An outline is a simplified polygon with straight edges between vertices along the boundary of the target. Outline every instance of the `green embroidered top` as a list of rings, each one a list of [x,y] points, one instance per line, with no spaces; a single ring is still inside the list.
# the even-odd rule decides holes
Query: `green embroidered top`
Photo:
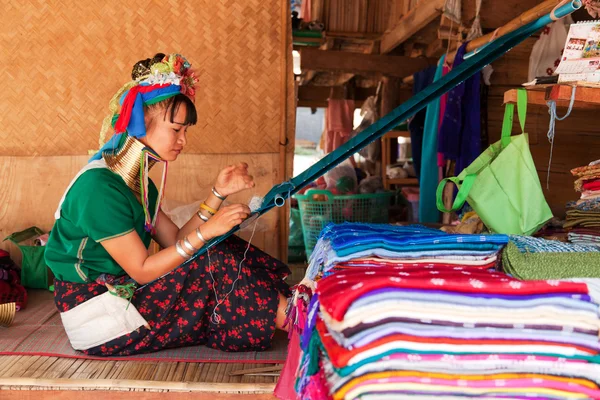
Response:
[[[81,283],[94,281],[102,273],[119,276],[126,273],[101,245],[102,241],[125,235],[135,230],[148,248],[152,237],[144,228],[145,221],[143,207],[134,194],[119,175],[106,168],[98,168],[86,171],[77,180],[68,192],[61,208],[61,217],[56,221],[45,249],[45,261],[58,280]],[[151,216],[153,215],[158,193],[154,184],[149,180],[149,200]]]

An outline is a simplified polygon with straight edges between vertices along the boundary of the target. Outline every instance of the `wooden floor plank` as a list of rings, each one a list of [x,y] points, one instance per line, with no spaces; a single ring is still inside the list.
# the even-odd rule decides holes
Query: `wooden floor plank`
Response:
[[[62,378],[76,361],[75,359],[64,358],[60,358],[57,362],[53,364],[51,369],[46,370],[43,377],[47,379],[51,379]]]
[[[200,364],[188,364],[185,373],[183,377],[183,381],[188,381],[193,382],[195,376],[197,372],[200,367]]]
[[[102,363],[101,367],[98,371],[97,375],[95,375],[96,380],[97,379],[107,379],[107,378],[110,374],[116,363],[115,361],[106,361]]]
[[[5,373],[11,368],[13,364],[22,358],[24,356],[0,356],[0,377],[4,376]]]
[[[39,360],[40,356],[32,356],[30,357],[23,357],[17,361],[6,371],[5,376],[8,377],[19,377],[26,373],[29,367]]]
[[[72,379],[90,379],[90,372],[89,368],[90,364],[95,360],[82,360],[81,364],[80,364],[78,369],[73,373],[74,374],[68,378]]]
[[[152,379],[152,380],[163,381],[168,381],[169,377],[170,371],[176,367],[177,366],[173,363],[168,362],[170,363],[158,363],[157,368]]]
[[[47,373],[47,371],[52,369],[54,365],[55,364],[59,361],[59,357],[42,357],[41,360],[42,361],[36,371],[35,371],[30,375],[32,378],[36,378],[45,377]]]

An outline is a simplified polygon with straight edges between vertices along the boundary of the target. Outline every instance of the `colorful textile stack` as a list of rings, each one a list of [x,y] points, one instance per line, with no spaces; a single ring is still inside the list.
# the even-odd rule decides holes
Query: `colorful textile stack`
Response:
[[[334,274],[319,281],[308,325],[302,343],[305,352],[297,388],[302,399],[311,398],[311,387],[318,387],[335,399],[487,396],[498,398],[599,398],[600,392],[596,384],[600,379],[598,331],[600,324],[597,313],[597,294],[586,283],[562,281],[520,281],[492,271],[447,269],[442,267],[404,269],[364,267]]]
[[[293,369],[288,362],[282,376],[295,383],[296,392],[287,397],[281,390],[275,393],[281,398],[328,399],[462,398],[480,396],[491,398],[600,398],[600,375],[598,302],[600,298],[600,282],[592,279],[565,281],[520,281],[493,269],[499,252],[509,239],[503,235],[454,235],[416,226],[403,227],[384,225],[346,224],[326,227],[313,254],[304,284],[315,289],[306,313],[296,313],[294,317],[300,326],[295,343],[300,351],[290,344],[290,354],[301,360]]]
[[[571,172],[577,179],[575,182],[575,190],[582,193],[580,199],[567,205],[566,222],[564,227],[570,229],[568,236],[570,242],[577,244],[590,245],[600,247],[600,159],[588,165],[571,170]]]
[[[497,265],[499,252],[509,240],[506,235],[485,235],[449,234],[441,231],[420,226],[399,226],[380,224],[345,223],[338,225],[330,224],[324,229],[311,257],[307,277],[312,280],[320,273],[328,273],[335,268],[370,266],[424,267],[433,266],[446,267],[467,266],[478,269],[489,269]]]

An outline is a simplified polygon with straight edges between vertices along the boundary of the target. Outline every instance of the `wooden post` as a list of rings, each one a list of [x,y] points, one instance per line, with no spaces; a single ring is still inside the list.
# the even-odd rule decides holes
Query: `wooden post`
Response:
[[[399,96],[401,81],[399,78],[387,76],[383,78],[381,109],[380,115],[386,115],[394,109],[399,105]],[[398,151],[397,146],[391,146],[390,150],[389,159],[392,160],[396,160],[398,156]],[[382,165],[382,170],[386,166]],[[383,170],[382,173],[386,173]],[[388,157],[386,154],[386,158]]]

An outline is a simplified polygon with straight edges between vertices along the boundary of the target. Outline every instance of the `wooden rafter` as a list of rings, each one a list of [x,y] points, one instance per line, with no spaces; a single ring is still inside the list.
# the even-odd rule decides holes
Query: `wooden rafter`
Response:
[[[381,53],[384,54],[388,53],[406,40],[425,27],[431,22],[441,15],[445,0],[427,0],[421,2],[412,10],[402,17],[394,27],[383,35],[381,41]]]
[[[304,71],[314,70],[319,71],[342,72],[351,72],[356,74],[367,73],[380,73],[384,75],[402,77],[416,72],[430,65],[435,64],[435,60],[424,58],[414,58],[402,56],[386,56],[354,53],[335,51],[326,51],[307,48],[300,50],[301,58],[301,69]]]

